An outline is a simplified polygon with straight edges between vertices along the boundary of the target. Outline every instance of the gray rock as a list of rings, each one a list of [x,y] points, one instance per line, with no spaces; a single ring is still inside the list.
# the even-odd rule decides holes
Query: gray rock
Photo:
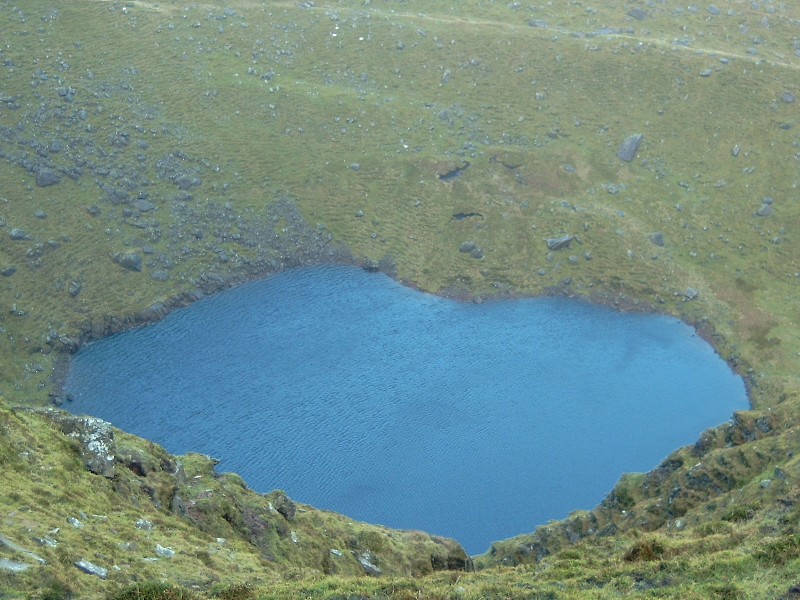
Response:
[[[710,4],[706,9],[709,14],[714,15],[719,15],[720,13],[721,12],[719,8],[712,4]]]
[[[711,69],[705,69],[701,71],[700,70],[699,75],[701,77],[709,77],[713,74],[713,70]]]
[[[556,238],[548,238],[546,241],[549,250],[556,251],[564,248],[568,248],[572,242],[575,238],[571,235],[566,235]]]
[[[629,136],[624,139],[620,145],[617,152],[617,157],[622,160],[627,162],[631,162],[637,153],[639,146],[643,138],[643,135],[638,133]]]
[[[570,255],[568,258],[569,265],[570,264],[574,265],[577,264],[579,262],[578,257],[575,255]]]
[[[45,219],[47,218],[47,214],[43,211],[42,210],[38,210],[34,212],[34,216],[37,218],[41,219]]]
[[[94,473],[109,478],[113,478],[116,472],[114,467],[116,448],[114,438],[113,428],[110,423],[94,417],[72,415],[61,411],[47,409],[45,413],[60,429],[64,434],[79,441],[81,452],[81,456],[87,469]]]
[[[127,269],[134,271],[141,272],[142,270],[142,259],[140,253],[129,253],[120,255],[117,262],[122,266]]]
[[[795,101],[795,97],[792,93],[788,92],[784,92],[781,96],[781,100],[785,103],[792,103]]]
[[[540,269],[537,271],[538,275],[543,276],[546,274],[546,269]]]
[[[371,562],[372,556],[369,551],[365,551],[356,557],[358,561],[361,565],[364,571],[369,575],[377,576],[382,574],[381,569],[376,566]]]
[[[152,530],[153,524],[148,520],[142,519],[138,519],[134,526],[138,529],[148,532]]]
[[[50,169],[40,169],[36,175],[36,182],[39,187],[45,187],[55,185],[61,182],[61,176],[56,172]]]
[[[68,293],[73,297],[77,297],[81,290],[82,286],[80,282],[74,281],[70,281],[68,285]]]
[[[133,204],[134,208],[142,212],[147,212],[153,210],[155,207],[155,205],[147,200],[143,199],[137,199]]]
[[[151,278],[157,281],[166,281],[169,279],[169,275],[168,271],[162,270],[155,270],[151,272]]]
[[[0,274],[6,277],[8,277],[14,274],[17,270],[17,269],[14,265],[10,265],[1,270]]]
[[[9,539],[4,536],[5,535],[0,534],[0,546],[8,548],[13,551],[23,554],[29,558],[40,564],[47,564],[46,560]]]
[[[88,206],[86,210],[91,216],[98,216],[101,214],[102,210],[100,206],[96,204],[95,204]]]
[[[14,572],[21,572],[26,570],[33,565],[28,564],[5,558],[0,558],[0,570],[4,570]]]
[[[296,513],[296,505],[285,493],[279,492],[273,502],[275,508],[286,520],[292,519]]]
[[[664,238],[662,233],[658,232],[654,232],[648,236],[651,242],[657,246],[661,247],[664,246]]]
[[[459,248],[459,252],[464,253],[469,253],[476,248],[476,244],[474,242],[468,241],[464,241]]]
[[[176,552],[170,547],[164,547],[157,543],[156,548],[156,553],[160,556],[169,558],[173,556]]]
[[[8,233],[9,237],[13,240],[21,240],[26,239],[26,232],[22,229],[16,228],[12,228]]]
[[[761,200],[762,204],[768,205],[772,205],[773,201],[772,197],[766,196],[768,197],[763,197]]]
[[[755,216],[761,217],[765,217],[770,216],[773,212],[773,208],[768,204],[764,203],[755,213]]]
[[[405,44],[401,41],[398,41],[396,45],[397,50],[402,50],[405,48]]]
[[[739,145],[737,144],[732,147],[731,152],[734,157],[738,157],[739,154],[741,149]]]
[[[355,163],[351,163],[349,167],[350,169],[356,171],[360,170],[361,166],[359,163],[353,162]]]
[[[545,20],[541,19],[534,19],[528,22],[531,27],[543,28],[547,28],[547,23]]]
[[[67,522],[71,525],[76,528],[80,528],[84,527],[84,523],[73,517],[67,517]]]
[[[647,12],[640,7],[634,7],[629,10],[628,14],[632,17],[640,21],[645,19],[647,16]]]
[[[477,259],[481,259],[485,256],[484,255],[482,248],[474,248],[470,253],[471,257]]]
[[[175,495],[172,499],[170,506],[171,511],[175,514],[181,517],[187,516],[188,512],[186,508],[185,504],[179,496]]]
[[[687,287],[686,291],[685,292],[685,297],[690,300],[694,300],[695,299],[699,296],[699,291],[691,287]]]
[[[92,563],[84,559],[82,559],[75,562],[74,565],[81,570],[88,574],[95,575],[102,579],[107,579],[107,570]]]

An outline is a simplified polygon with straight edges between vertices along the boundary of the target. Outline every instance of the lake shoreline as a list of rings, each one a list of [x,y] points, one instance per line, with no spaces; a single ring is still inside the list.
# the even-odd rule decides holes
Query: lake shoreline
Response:
[[[410,279],[398,277],[393,261],[387,256],[379,262],[368,258],[356,258],[345,246],[336,244],[332,255],[318,257],[311,261],[289,256],[280,269],[256,266],[244,273],[236,273],[226,277],[221,275],[192,291],[179,294],[128,315],[110,315],[105,318],[105,325],[99,335],[91,328],[85,329],[78,338],[71,338],[53,362],[51,399],[56,406],[60,406],[64,399],[64,387],[69,371],[72,354],[76,353],[84,344],[130,329],[158,322],[174,310],[185,307],[209,295],[253,281],[266,278],[293,268],[327,265],[358,266],[369,272],[381,272],[406,287],[456,301],[481,303],[485,301],[519,299],[542,297],[563,297],[606,306],[622,312],[638,312],[664,315],[677,318],[693,328],[715,351],[744,382],[750,409],[754,408],[751,393],[757,382],[752,367],[738,356],[733,354],[724,355],[721,351],[727,340],[723,335],[717,333],[713,322],[706,318],[697,319],[685,313],[677,314],[638,299],[630,293],[613,293],[600,289],[588,295],[574,292],[568,285],[546,286],[541,294],[521,293],[508,289],[488,294],[476,294],[465,288],[445,288],[434,291],[426,290]]]

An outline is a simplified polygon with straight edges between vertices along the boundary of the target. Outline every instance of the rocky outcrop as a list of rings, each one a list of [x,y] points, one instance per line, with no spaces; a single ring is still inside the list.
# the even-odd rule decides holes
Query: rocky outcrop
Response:
[[[783,473],[779,465],[791,459],[791,453],[786,453],[786,441],[782,439],[784,432],[780,424],[786,420],[777,409],[762,411],[737,411],[730,423],[706,430],[694,445],[681,448],[672,453],[653,470],[645,474],[637,473],[624,475],[601,503],[590,511],[577,511],[566,519],[539,526],[534,532],[493,544],[488,553],[477,558],[481,568],[491,564],[514,565],[540,561],[544,558],[587,537],[602,537],[633,530],[649,532],[672,527],[680,528],[693,519],[691,511],[712,499],[736,490],[759,478],[765,469],[774,467]]]

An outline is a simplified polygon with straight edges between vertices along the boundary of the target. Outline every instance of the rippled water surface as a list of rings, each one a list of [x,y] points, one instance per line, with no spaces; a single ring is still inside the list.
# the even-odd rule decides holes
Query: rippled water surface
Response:
[[[294,270],[214,295],[169,315],[161,323],[118,334],[83,347],[72,362],[67,389],[76,396],[70,410],[101,417],[128,431],[153,439],[175,454],[193,450],[223,459],[218,469],[239,472],[255,490],[285,489],[294,499],[347,514],[356,519],[454,537],[471,553],[484,552],[492,541],[533,530],[536,525],[598,503],[623,472],[650,470],[675,447],[694,442],[703,429],[724,421],[747,404],[743,383],[692,329],[675,319],[656,315],[619,313],[601,306],[562,299],[491,301],[481,305],[451,301],[405,288],[386,277],[349,267],[329,266]]]

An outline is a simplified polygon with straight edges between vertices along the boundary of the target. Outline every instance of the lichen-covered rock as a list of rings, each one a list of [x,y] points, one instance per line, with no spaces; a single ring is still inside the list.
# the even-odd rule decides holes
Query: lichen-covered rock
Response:
[[[42,412],[58,425],[60,430],[66,435],[79,441],[81,450],[81,456],[87,469],[93,473],[109,478],[113,478],[115,474],[115,454],[116,450],[114,438],[113,427],[110,423],[97,418],[86,416],[78,416],[53,409],[47,409]]]

